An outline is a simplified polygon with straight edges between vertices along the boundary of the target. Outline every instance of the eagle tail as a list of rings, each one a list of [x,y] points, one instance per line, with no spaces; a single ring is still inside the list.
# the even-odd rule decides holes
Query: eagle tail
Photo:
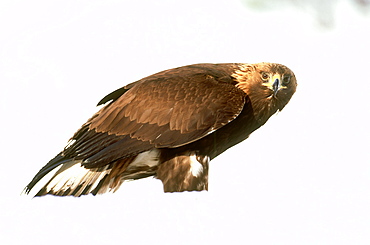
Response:
[[[30,183],[26,186],[24,193],[28,194],[42,178],[47,178],[47,174],[53,170],[57,171],[42,187],[35,196],[43,196],[49,194],[59,196],[74,196],[78,197],[82,195],[92,194],[95,195],[118,190],[122,183],[126,180],[138,179],[153,176],[157,168],[159,151],[155,150],[144,152],[137,155],[117,160],[101,167],[91,168],[83,167],[82,160],[66,159],[60,154],[43,167]]]
[[[94,195],[100,192],[107,177],[112,170],[109,165],[102,167],[94,169],[87,169],[81,165],[82,161],[80,160],[74,160],[70,159],[69,161],[63,163],[63,164],[46,184],[39,190],[35,196],[43,196],[49,194],[59,196],[77,196],[86,195],[90,193]]]

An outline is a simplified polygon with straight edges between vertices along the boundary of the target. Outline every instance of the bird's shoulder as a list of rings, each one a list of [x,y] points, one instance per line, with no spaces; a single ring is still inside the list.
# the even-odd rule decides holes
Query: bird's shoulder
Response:
[[[166,70],[159,72],[124,86],[110,93],[100,100],[97,105],[99,106],[108,102],[114,102],[130,89],[135,89],[131,93],[143,94],[154,92],[163,92],[173,91],[172,93],[179,90],[183,93],[190,92],[194,92],[195,89],[200,90],[205,88],[209,91],[211,90],[217,93],[217,91],[222,90],[228,86],[234,86],[236,83],[235,79],[232,75],[238,70],[240,63],[222,63],[220,64],[204,63],[194,64]]]

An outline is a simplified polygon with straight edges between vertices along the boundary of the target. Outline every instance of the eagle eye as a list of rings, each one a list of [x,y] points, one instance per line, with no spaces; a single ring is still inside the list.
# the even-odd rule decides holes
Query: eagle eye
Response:
[[[269,74],[267,72],[263,72],[261,75],[263,81],[268,81],[269,77]]]
[[[290,75],[284,75],[282,83],[284,84],[282,85],[286,85],[290,83],[290,77],[291,79]]]

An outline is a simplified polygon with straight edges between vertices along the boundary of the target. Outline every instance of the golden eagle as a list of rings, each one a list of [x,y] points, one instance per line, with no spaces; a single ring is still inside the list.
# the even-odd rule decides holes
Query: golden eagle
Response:
[[[284,65],[272,63],[245,64],[241,63],[225,63],[223,64],[195,64],[167,70],[157,73],[125,86],[105,96],[97,105],[106,104],[77,131],[63,150],[40,170],[24,190],[26,194],[44,177],[52,170],[56,171],[36,195],[41,196],[49,194],[61,196],[79,196],[91,193],[94,195],[117,190],[124,181],[154,176],[162,181],[165,192],[199,191],[208,189],[208,174],[209,162],[224,151],[246,139],[255,130],[264,125],[271,116],[284,108],[296,90],[297,83],[294,73]]]

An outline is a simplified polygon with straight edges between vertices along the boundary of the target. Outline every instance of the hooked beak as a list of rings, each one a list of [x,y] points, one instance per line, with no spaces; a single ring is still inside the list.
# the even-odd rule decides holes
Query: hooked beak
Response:
[[[276,95],[279,90],[281,86],[281,82],[279,81],[281,81],[280,76],[276,75],[274,75],[272,79],[272,88],[274,97],[276,97]]]
[[[285,88],[285,86],[282,86],[282,80],[280,75],[278,74],[274,74],[268,81],[264,83],[265,86],[269,88],[273,92],[273,96],[276,98],[277,93],[281,88]]]

